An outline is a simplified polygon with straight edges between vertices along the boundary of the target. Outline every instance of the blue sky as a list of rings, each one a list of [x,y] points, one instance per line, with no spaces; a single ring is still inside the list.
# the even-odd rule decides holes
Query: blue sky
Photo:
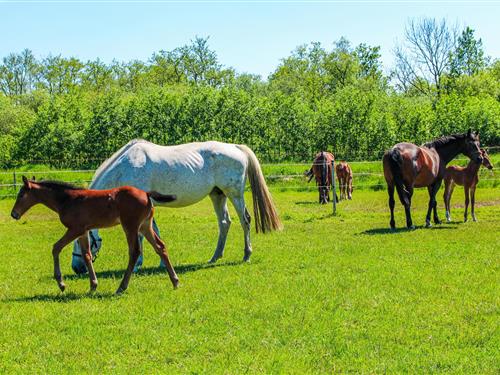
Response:
[[[363,42],[373,45],[380,45],[385,68],[390,69],[393,61],[392,50],[396,41],[402,39],[404,26],[409,18],[427,16],[446,19],[450,22],[474,27],[477,36],[481,37],[487,54],[500,59],[500,1],[466,2],[435,2],[395,1],[323,2],[319,1],[287,2],[274,1],[270,3],[245,1],[193,2],[98,2],[59,2],[0,0],[0,57],[29,47],[38,58],[49,54],[78,57],[84,60],[99,58],[109,63],[113,58],[126,61],[134,59],[147,60],[155,51],[172,49],[187,43],[196,36],[210,37],[209,44],[218,54],[220,62],[239,71],[259,74],[265,77],[276,68],[281,58],[287,57],[296,46],[318,40],[326,47],[330,46],[343,35],[355,45]]]

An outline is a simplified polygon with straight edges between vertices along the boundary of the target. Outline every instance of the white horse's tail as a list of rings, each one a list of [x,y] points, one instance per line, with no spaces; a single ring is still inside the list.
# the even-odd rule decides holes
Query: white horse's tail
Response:
[[[253,202],[255,221],[256,231],[267,232],[275,230],[281,230],[283,227],[276,210],[270,193],[266,184],[259,161],[252,150],[245,145],[237,145],[238,148],[247,155],[248,161],[248,166],[247,173],[251,187]]]

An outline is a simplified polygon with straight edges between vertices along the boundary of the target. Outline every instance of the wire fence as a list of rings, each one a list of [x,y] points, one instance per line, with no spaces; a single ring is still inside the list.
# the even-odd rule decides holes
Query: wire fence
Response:
[[[17,190],[22,184],[20,176],[24,175],[30,178],[32,177],[48,179],[55,179],[70,183],[87,185],[91,183],[93,175],[97,169],[84,169],[52,168],[47,166],[57,164],[55,159],[47,159],[45,160],[33,160],[23,161],[23,167],[9,170],[0,170],[0,199],[17,196]],[[262,163],[262,168],[271,189],[305,191],[316,190],[319,186],[307,183],[306,173],[315,165],[324,166],[323,162],[318,163],[310,162],[283,162],[279,163]],[[348,161],[353,171],[353,189],[369,189],[378,190],[386,188],[381,160],[364,161],[358,160]],[[500,186],[500,176],[497,178],[497,172],[487,171],[481,167],[480,172],[480,181],[488,181],[488,186]],[[98,162],[97,166],[105,160],[105,158],[93,158],[83,159],[79,158],[77,162]],[[485,147],[493,155],[498,149],[500,152],[500,146]],[[452,160],[458,163],[464,164],[470,160],[462,157]],[[67,165],[67,160],[61,161],[59,165]],[[341,161],[341,158],[336,157],[336,161]]]

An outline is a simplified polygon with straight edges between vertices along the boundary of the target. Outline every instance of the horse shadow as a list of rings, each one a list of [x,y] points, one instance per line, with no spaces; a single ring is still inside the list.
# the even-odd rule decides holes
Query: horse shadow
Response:
[[[459,227],[456,225],[449,225],[452,223],[449,223],[444,226],[442,225],[434,225],[428,228],[423,225],[415,226],[415,229],[409,229],[405,227],[395,228],[396,229],[388,228],[377,228],[369,229],[358,233],[355,235],[383,235],[401,233],[408,232],[412,232],[419,229],[432,230],[444,230],[455,229]]]
[[[53,294],[44,294],[6,299],[3,299],[4,302],[50,302],[67,303],[79,300],[90,299],[95,299],[99,300],[117,298],[121,298],[111,292],[101,292],[97,291],[92,293],[88,292],[80,294],[69,292]],[[210,269],[220,267],[228,267],[246,264],[246,262],[240,261],[233,261],[229,262],[212,264],[204,262],[180,265],[175,267],[176,273],[179,275],[206,269]],[[161,274],[167,274],[166,268],[156,267],[144,267],[134,274],[142,276]],[[107,279],[106,278],[120,279],[126,271],[124,270],[112,270],[96,272],[97,278]],[[78,275],[74,274],[65,276],[65,280],[87,279],[89,274],[82,274]]]
[[[216,263],[201,262],[189,264],[185,264],[174,266],[176,273],[180,275],[201,270],[222,267],[229,267],[243,264],[246,262],[240,261],[230,261],[232,262]],[[140,276],[144,276],[160,274],[166,274],[167,272],[166,268],[150,266],[152,267],[142,267],[133,275]],[[117,279],[122,278],[126,270],[124,269],[115,269],[117,270],[97,271],[96,274],[97,278],[108,279],[108,278]],[[71,280],[83,278],[88,278],[88,273],[83,274],[73,274],[65,276],[65,279]]]

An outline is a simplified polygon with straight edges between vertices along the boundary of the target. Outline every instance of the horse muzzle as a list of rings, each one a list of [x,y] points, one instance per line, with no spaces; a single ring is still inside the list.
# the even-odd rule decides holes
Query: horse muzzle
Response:
[[[11,213],[11,217],[16,220],[19,220],[21,216],[22,215],[19,215],[16,211],[12,210]]]

